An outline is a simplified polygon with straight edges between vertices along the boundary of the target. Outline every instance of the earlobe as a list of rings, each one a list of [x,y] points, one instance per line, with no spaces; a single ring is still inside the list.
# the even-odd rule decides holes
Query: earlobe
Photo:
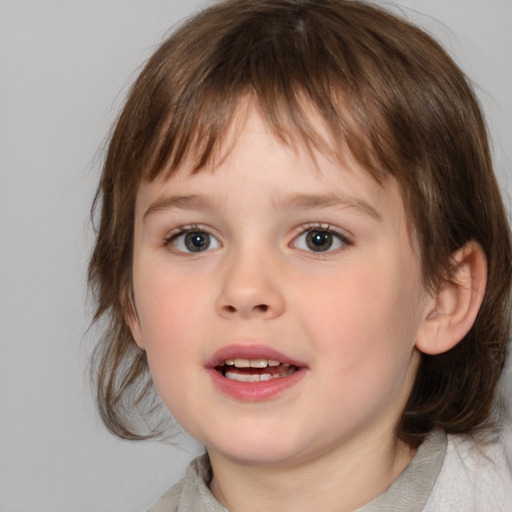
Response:
[[[481,246],[476,241],[469,241],[454,253],[452,257],[454,270],[451,279],[444,281],[440,286],[427,309],[421,328],[416,341],[416,348],[426,354],[435,355],[448,351],[461,341],[471,328],[476,318],[484,297],[487,283],[487,259]]]

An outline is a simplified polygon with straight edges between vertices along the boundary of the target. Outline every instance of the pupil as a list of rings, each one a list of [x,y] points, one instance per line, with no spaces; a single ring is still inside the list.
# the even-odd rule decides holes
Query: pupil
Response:
[[[307,236],[307,244],[310,249],[314,251],[326,251],[331,247],[332,243],[332,236],[330,232],[324,231],[310,231]]]
[[[186,235],[185,240],[185,244],[188,250],[192,252],[199,252],[208,248],[209,244],[209,236],[207,233],[195,232],[191,232]]]

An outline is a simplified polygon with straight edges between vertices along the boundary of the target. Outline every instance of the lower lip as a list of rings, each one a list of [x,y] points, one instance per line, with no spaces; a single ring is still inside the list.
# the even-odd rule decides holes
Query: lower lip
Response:
[[[306,375],[306,368],[300,368],[292,374],[284,377],[274,378],[266,381],[252,382],[242,382],[226,378],[219,372],[212,368],[208,370],[217,388],[223,393],[231,397],[241,401],[252,402],[264,401],[274,398],[295,385]]]

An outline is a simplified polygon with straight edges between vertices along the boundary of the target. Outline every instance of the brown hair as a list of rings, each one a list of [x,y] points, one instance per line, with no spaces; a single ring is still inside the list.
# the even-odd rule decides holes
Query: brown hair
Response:
[[[419,28],[364,2],[348,0],[225,0],[200,13],[181,26],[152,56],[133,86],[112,135],[93,209],[102,205],[96,245],[90,261],[89,281],[97,303],[95,321],[104,316],[110,321],[95,352],[93,362],[100,413],[107,427],[122,438],[139,439],[161,434],[161,427],[152,424],[145,432],[138,430],[131,412],[147,407],[154,412],[157,403],[144,352],[137,349],[125,321],[131,302],[131,262],[135,197],[140,180],[170,175],[185,161],[193,161],[197,172],[215,156],[242,98],[250,97],[277,136],[288,143],[298,139],[323,151],[329,144],[311,127],[311,109],[323,119],[339,155],[350,153],[380,182],[390,175],[399,180],[412,232],[420,256],[425,284],[432,291],[449,276],[452,252],[471,239],[481,244],[488,258],[488,288],[474,327],[456,347],[443,355],[423,355],[411,395],[400,423],[398,436],[415,445],[435,426],[450,432],[472,432],[490,417],[496,383],[504,365],[509,323],[509,303],[512,254],[508,222],[493,172],[485,125],[477,100],[465,76],[439,44]]]

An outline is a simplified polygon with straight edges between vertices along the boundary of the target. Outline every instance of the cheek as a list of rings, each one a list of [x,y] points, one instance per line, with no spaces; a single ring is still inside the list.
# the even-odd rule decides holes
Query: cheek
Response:
[[[316,339],[319,347],[327,352],[335,352],[344,372],[361,365],[361,361],[377,364],[402,360],[410,356],[418,323],[417,306],[418,306],[416,276],[405,267],[399,264],[392,265],[382,260],[377,266],[374,259],[368,265],[361,261],[335,276],[326,277],[318,280],[314,286],[308,285],[307,303],[300,315],[302,323],[312,337]]]
[[[417,326],[415,317],[406,313],[412,298],[409,286],[396,286],[396,275],[383,277],[379,271],[358,272],[354,271],[337,280],[327,280],[323,283],[324,293],[317,291],[310,297],[312,306],[309,316],[302,314],[303,327],[315,342],[315,366],[319,371],[314,373],[323,389],[327,389],[326,398],[340,406],[331,414],[337,414],[340,420],[349,414],[357,421],[380,411],[388,404],[394,404],[397,416],[404,405],[413,382],[417,362],[414,347],[415,330]]]
[[[199,308],[197,298],[193,288],[181,285],[178,292],[175,286],[169,287],[164,281],[155,286],[147,289],[143,295],[145,299],[140,316],[149,368],[155,388],[166,406],[182,425],[186,425],[189,412],[195,406],[190,403],[190,396],[199,396],[202,390],[194,388],[194,383],[200,381],[194,373],[203,367],[196,341],[203,338],[203,334],[200,330],[202,323],[198,313]],[[187,386],[187,393],[183,392],[183,386]]]
[[[203,309],[203,305],[213,292],[208,289],[212,286],[207,279],[201,279],[182,271],[178,271],[170,265],[166,263],[165,258],[155,258],[151,261],[141,262],[140,271],[134,270],[134,284],[137,309],[145,330],[147,341],[151,343],[152,339],[157,339],[161,335],[184,331],[186,333],[189,325],[199,325],[197,316]]]
[[[158,266],[147,266],[152,270],[140,274],[134,273],[134,282],[136,302],[143,338],[152,376],[158,391],[170,389],[166,394],[171,395],[174,388],[178,386],[183,374],[192,367],[202,366],[201,354],[198,350],[198,342],[205,339],[205,325],[209,325],[208,301],[211,301],[207,288],[209,284],[202,280],[193,279],[168,271],[159,271]]]

